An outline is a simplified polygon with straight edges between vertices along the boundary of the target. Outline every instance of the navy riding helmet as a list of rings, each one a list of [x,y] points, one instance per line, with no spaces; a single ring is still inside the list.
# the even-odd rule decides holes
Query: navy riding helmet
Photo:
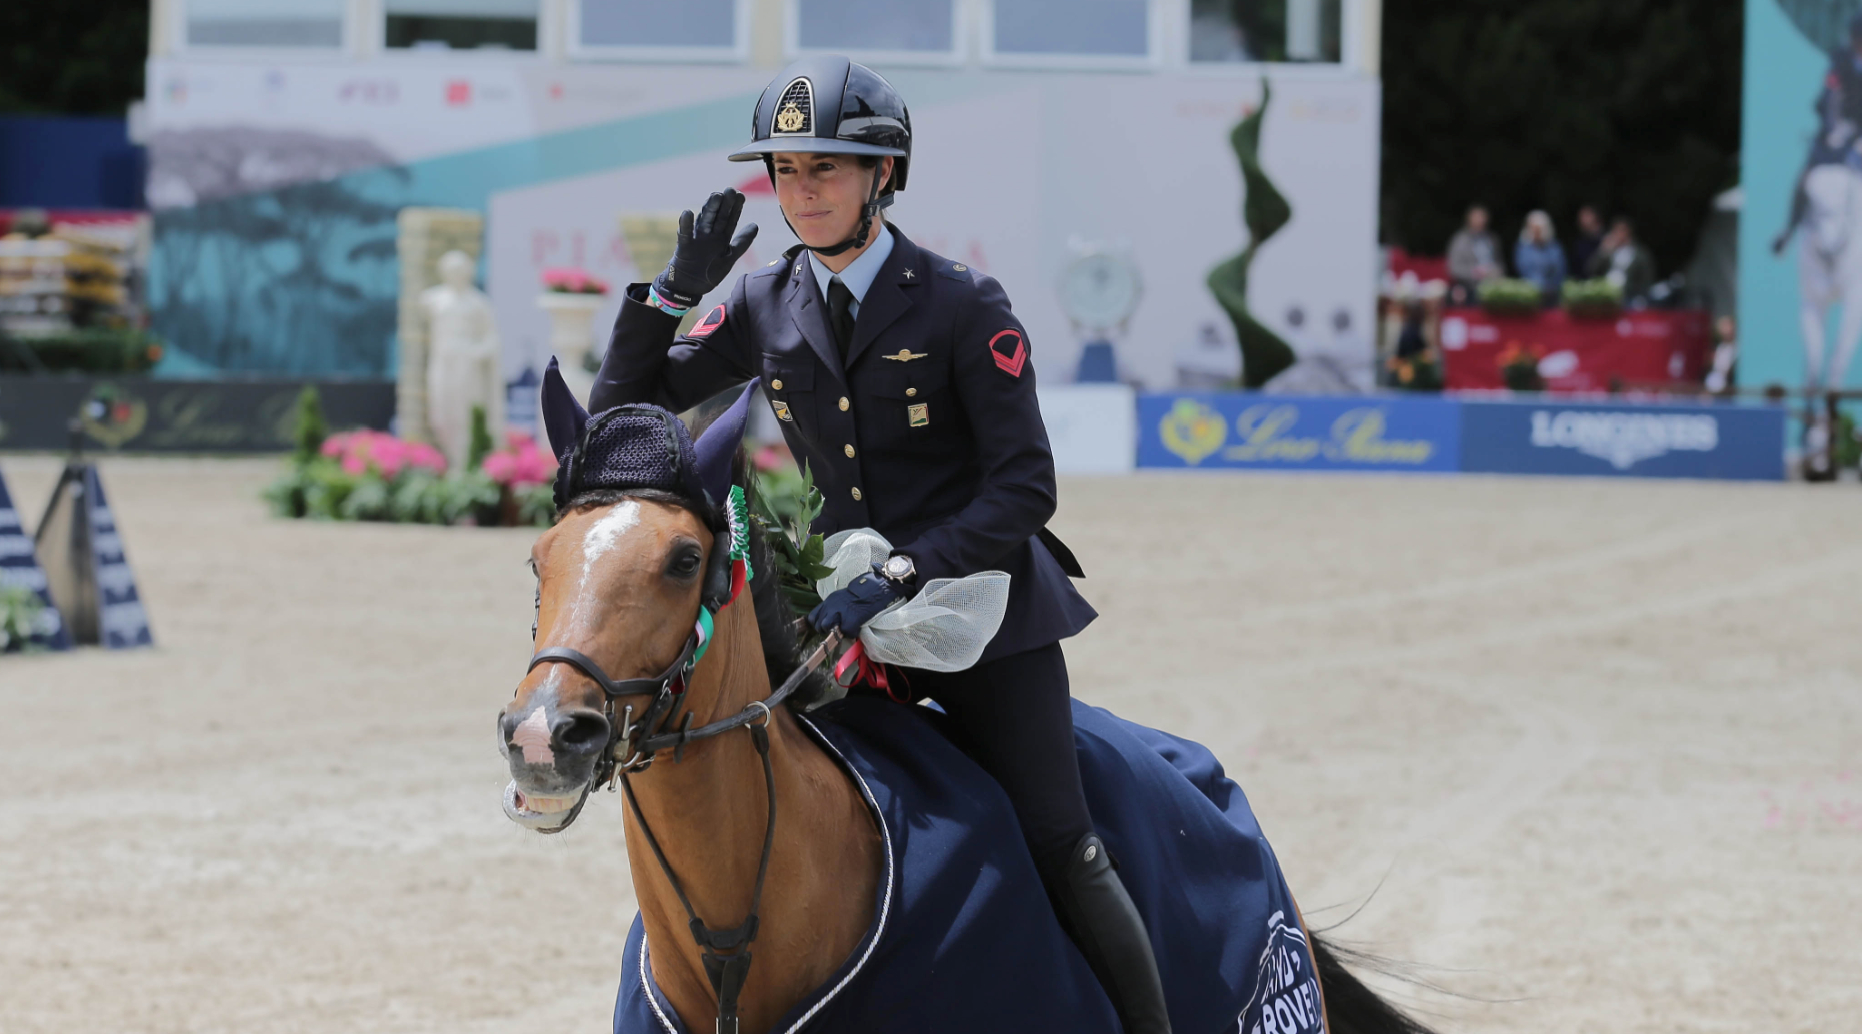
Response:
[[[798,60],[782,71],[762,92],[753,114],[753,141],[729,155],[731,161],[763,160],[774,185],[774,152],[794,152],[894,158],[892,174],[883,184],[876,175],[857,235],[832,247],[810,249],[828,256],[865,245],[873,220],[906,185],[912,144],[910,118],[904,101],[892,85],[872,69],[840,56],[816,56]]]

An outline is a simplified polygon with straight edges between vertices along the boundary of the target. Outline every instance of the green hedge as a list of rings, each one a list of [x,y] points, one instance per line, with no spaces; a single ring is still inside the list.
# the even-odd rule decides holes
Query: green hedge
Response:
[[[159,339],[149,333],[133,330],[85,329],[44,336],[11,336],[0,342],[0,369],[31,372],[112,374],[139,373],[149,370],[161,358],[163,349]]]

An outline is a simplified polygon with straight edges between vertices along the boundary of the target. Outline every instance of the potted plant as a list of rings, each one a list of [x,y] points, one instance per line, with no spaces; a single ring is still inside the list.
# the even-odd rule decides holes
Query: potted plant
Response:
[[[1532,392],[1543,391],[1547,384],[1539,370],[1539,364],[1543,356],[1538,348],[1521,344],[1515,341],[1509,341],[1498,360],[1504,385],[1513,391]]]
[[[1541,309],[1542,299],[1538,284],[1528,280],[1500,278],[1481,282],[1477,288],[1477,298],[1482,308],[1490,315],[1498,317],[1523,317],[1536,314]]]
[[[1619,315],[1623,308],[1623,292],[1620,286],[1604,278],[1584,280],[1567,280],[1562,286],[1562,299],[1565,309],[1573,318],[1598,319],[1609,319]]]
[[[593,381],[590,351],[593,340],[592,318],[602,306],[609,287],[606,282],[578,268],[552,268],[543,271],[543,292],[538,301],[550,319],[549,350],[557,359],[563,376],[576,395],[585,400]]]

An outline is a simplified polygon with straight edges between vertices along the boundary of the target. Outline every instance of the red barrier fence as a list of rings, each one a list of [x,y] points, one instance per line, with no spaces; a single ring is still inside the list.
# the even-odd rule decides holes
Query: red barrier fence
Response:
[[[1476,308],[1446,310],[1441,318],[1439,335],[1447,389],[1491,389],[1505,387],[1501,372],[1509,357],[1523,352],[1537,356],[1539,370],[1549,391],[1606,391],[1616,382],[1699,382],[1707,371],[1712,349],[1709,314],[1703,311],[1647,310],[1625,312],[1611,318],[1575,318],[1559,308],[1524,317],[1496,317]]]

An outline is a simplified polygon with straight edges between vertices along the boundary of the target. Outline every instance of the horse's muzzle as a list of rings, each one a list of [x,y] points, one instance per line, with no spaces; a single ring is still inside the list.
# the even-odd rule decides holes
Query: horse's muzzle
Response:
[[[501,714],[498,724],[501,744],[514,780],[506,792],[506,815],[531,828],[541,828],[567,816],[592,778],[601,754],[608,748],[613,728],[602,712],[584,708],[559,709],[547,701],[537,701],[525,712]]]

